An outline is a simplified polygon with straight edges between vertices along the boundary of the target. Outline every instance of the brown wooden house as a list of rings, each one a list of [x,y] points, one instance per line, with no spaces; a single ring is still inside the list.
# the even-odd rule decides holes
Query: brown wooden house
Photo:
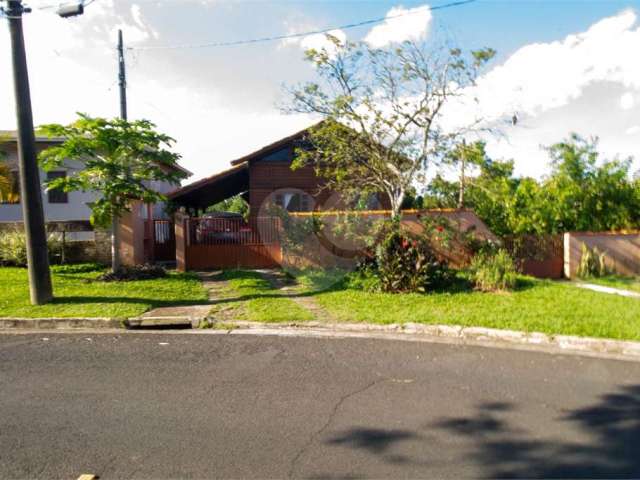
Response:
[[[293,212],[321,210],[330,210],[344,207],[338,195],[324,187],[324,181],[315,174],[313,167],[307,166],[294,170],[291,167],[296,148],[302,144],[308,129],[304,129],[231,162],[231,168],[183,187],[169,194],[169,198],[177,205],[185,207],[193,213],[204,210],[209,206],[241,193],[250,205],[250,216],[259,216],[264,214],[269,205],[274,204]],[[390,208],[388,200],[379,195],[368,199],[366,207],[373,210]]]

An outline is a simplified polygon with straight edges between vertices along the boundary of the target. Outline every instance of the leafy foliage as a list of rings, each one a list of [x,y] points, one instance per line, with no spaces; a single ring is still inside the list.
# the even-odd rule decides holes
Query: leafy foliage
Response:
[[[473,259],[470,266],[470,270],[475,287],[479,290],[487,292],[496,291],[504,291],[511,290],[515,287],[517,279],[517,273],[514,261],[505,249],[499,249],[494,253],[486,252],[482,252],[476,255]]]
[[[0,231],[0,265],[7,265],[23,267],[27,267],[27,247],[26,236],[22,228],[15,227],[6,230]],[[50,234],[47,238],[47,246],[51,263],[56,263],[61,259],[62,243],[55,235]]]
[[[581,256],[577,271],[577,276],[581,278],[602,277],[611,273],[606,266],[606,257],[605,252],[602,252],[596,247],[590,250],[585,243],[582,243],[581,248]]]
[[[166,277],[167,274],[165,269],[157,265],[143,264],[145,265],[126,266],[122,266],[114,272],[110,271],[103,274],[97,279],[105,282],[118,281],[129,281],[148,280]]]
[[[92,211],[91,221],[105,227],[129,210],[131,200],[136,199],[150,204],[166,199],[152,187],[152,182],[163,181],[178,183],[185,175],[174,169],[180,156],[168,150],[174,141],[170,136],[156,132],[154,124],[146,120],[128,121],[117,119],[94,118],[80,113],[78,120],[67,126],[57,124],[43,125],[39,130],[47,136],[66,138],[62,144],[43,150],[39,156],[42,167],[47,171],[63,166],[69,161],[81,162],[82,168],[70,171],[66,177],[57,178],[46,183],[49,189],[59,188],[65,191],[82,191],[96,193],[97,199],[89,204]]]
[[[494,161],[486,155],[483,143],[478,143],[467,158],[468,163],[475,166],[477,174],[466,179],[465,205],[474,210],[493,232],[499,235],[529,233],[562,233],[568,231],[598,231],[637,228],[640,224],[640,181],[630,176],[631,159],[599,161],[596,139],[587,140],[573,133],[568,139],[547,148],[551,158],[551,173],[540,181],[531,178],[514,176],[514,161]],[[424,206],[429,207],[453,207],[457,206],[459,186],[457,182],[451,182],[437,175],[429,184],[425,195]]]
[[[375,49],[364,43],[342,42],[328,34],[332,46],[319,50],[311,49],[306,52],[306,59],[313,64],[319,77],[318,82],[310,82],[291,90],[291,111],[320,115],[325,121],[310,129],[306,143],[298,148],[294,168],[304,165],[313,165],[318,175],[327,179],[327,187],[342,194],[349,200],[371,192],[383,193],[388,197],[394,214],[398,215],[405,196],[415,183],[423,182],[429,166],[439,160],[461,135],[477,126],[474,121],[459,130],[443,128],[442,119],[446,104],[463,94],[465,88],[473,84],[479,69],[495,55],[492,49],[479,50],[466,55],[459,49],[431,48],[410,41],[393,48]]]
[[[224,212],[237,213],[242,215],[245,221],[249,214],[249,205],[244,199],[241,195],[236,195],[230,198],[229,198],[208,207],[206,211],[211,213]]]

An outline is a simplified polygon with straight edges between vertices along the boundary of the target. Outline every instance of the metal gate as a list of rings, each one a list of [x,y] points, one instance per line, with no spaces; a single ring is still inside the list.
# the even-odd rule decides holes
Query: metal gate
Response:
[[[187,269],[227,268],[271,268],[278,267],[282,261],[282,250],[280,242],[280,219],[276,217],[262,217],[252,218],[246,221],[242,218],[204,218],[191,218],[187,220],[186,238]]]
[[[152,233],[153,243],[153,261],[167,261],[172,262],[176,260],[176,248],[174,223],[170,220],[156,219],[153,222],[153,229]]]

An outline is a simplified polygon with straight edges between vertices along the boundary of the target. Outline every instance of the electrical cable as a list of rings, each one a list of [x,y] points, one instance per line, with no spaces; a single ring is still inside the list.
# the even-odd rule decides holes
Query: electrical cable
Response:
[[[416,13],[416,8],[414,10],[395,15],[377,18],[349,24],[300,33],[288,34],[233,41],[204,43],[200,44],[158,45],[127,47],[127,50],[157,50],[180,49],[192,49],[234,46],[261,43],[281,40],[304,37],[317,34],[325,34],[338,29],[343,30],[350,29],[362,26],[378,23]],[[432,11],[466,5],[474,2],[477,0],[461,0],[427,8]]]

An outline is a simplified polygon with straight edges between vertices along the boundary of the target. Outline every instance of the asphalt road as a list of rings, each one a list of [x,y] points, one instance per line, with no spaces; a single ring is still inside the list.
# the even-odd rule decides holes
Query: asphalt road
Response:
[[[391,477],[640,477],[640,363],[473,347],[363,339],[326,339],[146,333],[142,334],[72,334],[0,335],[0,478],[75,478],[83,473],[94,473],[103,478],[272,478],[295,477],[328,478]]]

